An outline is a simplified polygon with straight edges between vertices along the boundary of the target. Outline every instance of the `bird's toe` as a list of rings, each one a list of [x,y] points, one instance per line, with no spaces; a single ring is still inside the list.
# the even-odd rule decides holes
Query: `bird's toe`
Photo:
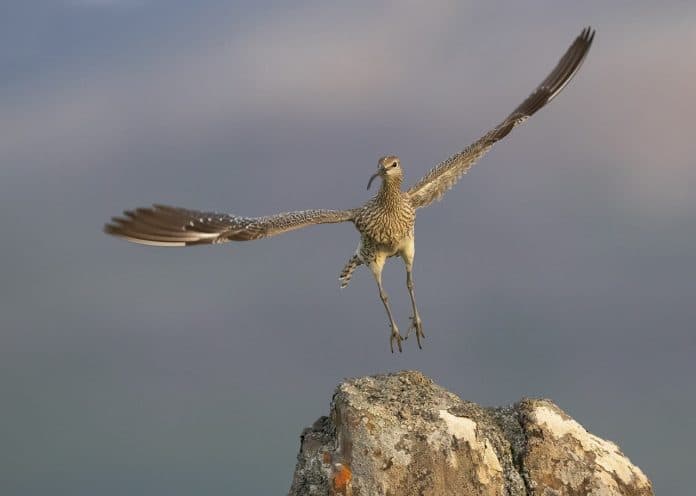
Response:
[[[398,328],[393,327],[391,332],[390,339],[390,348],[392,353],[394,353],[394,343],[396,342],[397,347],[399,352],[402,352],[402,342],[404,338],[399,334]]]

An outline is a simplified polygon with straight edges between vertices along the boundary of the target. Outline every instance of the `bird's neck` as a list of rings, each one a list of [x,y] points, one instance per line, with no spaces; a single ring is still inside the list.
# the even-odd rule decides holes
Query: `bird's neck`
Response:
[[[388,205],[397,202],[401,199],[401,190],[402,178],[394,176],[385,176],[383,179],[379,190],[376,197],[382,202]]]

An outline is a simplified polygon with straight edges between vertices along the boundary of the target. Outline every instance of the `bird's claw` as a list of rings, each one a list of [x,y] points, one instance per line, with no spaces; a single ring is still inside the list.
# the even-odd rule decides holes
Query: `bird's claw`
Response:
[[[422,349],[421,338],[425,338],[424,331],[423,333],[422,323],[421,319],[417,316],[410,316],[411,324],[407,333],[404,339],[408,339],[408,338],[412,332],[415,332],[417,342],[419,349]]]
[[[397,346],[400,353],[402,352],[402,342],[404,338],[401,336],[398,330],[394,325],[392,328],[390,338],[390,348],[392,353],[394,353],[394,342],[396,341]]]

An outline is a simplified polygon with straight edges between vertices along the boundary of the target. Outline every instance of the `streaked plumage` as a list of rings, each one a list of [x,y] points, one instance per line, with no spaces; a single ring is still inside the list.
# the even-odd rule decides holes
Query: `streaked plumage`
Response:
[[[367,188],[378,175],[383,180],[378,193],[361,207],[347,210],[310,210],[290,212],[263,217],[241,217],[233,215],[191,210],[161,205],[128,211],[105,226],[105,232],[137,243],[160,246],[183,246],[253,240],[273,236],[311,225],[329,223],[352,222],[360,233],[361,239],[355,254],[347,263],[340,275],[341,287],[347,286],[354,270],[360,265],[367,264],[376,279],[382,300],[390,321],[392,352],[395,341],[400,351],[402,338],[390,310],[388,299],[381,282],[382,269],[386,259],[392,256],[401,256],[405,262],[407,274],[407,284],[412,304],[411,329],[415,332],[419,347],[424,336],[413,293],[412,267],[414,254],[414,230],[416,210],[439,200],[491,147],[558,95],[578,71],[593,42],[595,32],[587,27],[575,40],[553,70],[528,98],[497,126],[471,145],[432,169],[406,192],[401,190],[403,175],[399,158],[391,155],[380,159],[377,173],[371,178]]]

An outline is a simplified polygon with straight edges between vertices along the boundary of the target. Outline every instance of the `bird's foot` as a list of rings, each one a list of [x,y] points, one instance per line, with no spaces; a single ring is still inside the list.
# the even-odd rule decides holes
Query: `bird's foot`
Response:
[[[418,315],[410,317],[411,324],[405,338],[403,339],[408,339],[412,332],[415,332],[417,342],[419,349],[422,349],[421,339],[425,338],[422,325],[422,321]]]
[[[394,325],[391,325],[390,346],[391,352],[394,353],[394,343],[396,342],[399,352],[402,352],[402,342],[404,338],[400,335],[398,328]]]

